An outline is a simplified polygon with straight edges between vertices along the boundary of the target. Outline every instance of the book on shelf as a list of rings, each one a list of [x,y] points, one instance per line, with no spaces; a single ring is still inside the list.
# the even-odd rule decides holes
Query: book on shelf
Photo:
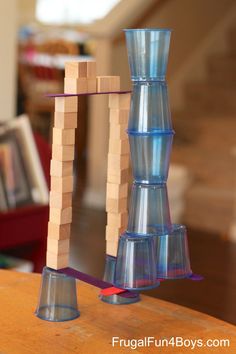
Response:
[[[39,204],[47,204],[49,192],[37,149],[34,138],[28,118],[25,114],[15,119],[11,120],[0,127],[0,182],[0,193],[2,201],[0,203],[0,210],[4,211],[22,206],[36,203]]]

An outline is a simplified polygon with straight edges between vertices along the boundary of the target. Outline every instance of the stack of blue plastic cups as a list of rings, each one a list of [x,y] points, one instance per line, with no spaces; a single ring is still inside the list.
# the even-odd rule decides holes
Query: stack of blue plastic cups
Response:
[[[168,175],[170,156],[174,131],[173,131],[169,106],[167,85],[165,79],[171,31],[167,29],[125,29],[129,63],[133,88],[129,120],[128,131],[134,180],[131,193],[128,225],[125,234],[120,235],[114,281],[115,285],[126,289],[137,290],[151,289],[159,285],[158,279],[173,279],[191,276],[186,229],[183,225],[172,224],[170,216],[167,189],[166,184]]]

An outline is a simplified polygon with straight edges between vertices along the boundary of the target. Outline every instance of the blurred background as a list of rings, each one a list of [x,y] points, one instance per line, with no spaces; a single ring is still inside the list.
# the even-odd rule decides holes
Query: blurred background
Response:
[[[0,4],[0,129],[0,166],[5,166],[9,172],[8,157],[10,153],[6,148],[6,141],[14,139],[5,133],[17,126],[18,116],[24,114],[28,116],[42,167],[38,164],[34,165],[35,174],[43,174],[40,182],[36,177],[27,182],[31,187],[32,198],[28,196],[23,173],[21,187],[25,197],[11,204],[12,196],[7,196],[7,202],[0,203],[0,250],[2,267],[15,267],[14,258],[27,260],[26,269],[40,272],[45,262],[45,248],[48,214],[48,208],[44,193],[49,181],[50,148],[54,106],[54,101],[45,97],[45,93],[63,92],[64,62],[70,60],[85,60],[92,57],[97,61],[97,75],[121,75],[121,88],[125,90],[131,87],[123,28],[167,27],[173,29],[170,51],[167,80],[169,86],[170,102],[175,135],[168,186],[173,221],[186,224],[189,231],[190,251],[193,271],[201,274],[206,278],[200,283],[185,280],[162,283],[161,287],[148,294],[191,307],[236,324],[236,279],[235,275],[236,263],[236,136],[236,4],[234,0],[79,0],[9,0]],[[82,97],[79,102],[79,118],[76,139],[75,185],[71,250],[71,265],[101,278],[103,274],[105,257],[105,227],[106,223],[105,202],[106,174],[108,143],[108,110],[106,97]],[[19,140],[11,145],[21,153],[19,159],[26,169],[30,169],[26,162],[31,145]],[[0,177],[0,197],[5,196],[1,181],[6,181],[6,172],[2,171]],[[8,176],[10,189],[12,179]]]

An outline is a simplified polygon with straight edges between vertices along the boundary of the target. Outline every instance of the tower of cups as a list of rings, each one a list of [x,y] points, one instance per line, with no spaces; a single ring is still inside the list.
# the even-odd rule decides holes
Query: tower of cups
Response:
[[[186,229],[184,225],[172,224],[170,215],[167,188],[167,182],[171,150],[174,132],[172,126],[171,116],[169,106],[167,85],[165,80],[171,32],[167,29],[133,29],[125,30],[129,63],[132,83],[132,91],[128,130],[133,177],[133,181],[129,206],[129,213],[127,229],[125,233],[120,236],[116,263],[115,278],[115,284],[120,287],[133,290],[144,290],[159,286],[159,279],[172,279],[188,277],[191,273],[188,250]]]

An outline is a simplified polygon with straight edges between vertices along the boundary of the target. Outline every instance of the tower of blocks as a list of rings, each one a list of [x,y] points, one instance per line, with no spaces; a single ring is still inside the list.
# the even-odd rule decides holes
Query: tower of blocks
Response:
[[[130,94],[128,93],[123,95],[115,94],[109,95],[109,121],[110,125],[108,157],[106,207],[107,215],[106,238],[106,254],[112,256],[116,256],[117,253],[118,241],[120,234],[125,231],[128,219],[127,206],[129,167],[129,145],[128,136],[126,132],[128,122],[130,102]]]
[[[126,133],[130,104],[130,93],[122,93],[120,90],[120,76],[96,76],[96,61],[87,61],[85,62],[69,62],[65,64],[64,94],[55,97],[55,109],[52,142],[52,156],[50,172],[51,177],[50,208],[48,228],[47,249],[47,255],[46,266],[55,269],[65,268],[69,266],[69,256],[72,214],[73,172],[73,166],[75,147],[75,130],[77,126],[78,114],[78,95],[88,94],[86,95],[96,94],[109,93],[109,114],[110,126],[108,160],[106,207],[107,215],[106,238],[106,253],[112,256],[116,256],[119,235],[126,229],[127,223],[127,206],[128,184],[129,154],[129,147],[128,138]]]

